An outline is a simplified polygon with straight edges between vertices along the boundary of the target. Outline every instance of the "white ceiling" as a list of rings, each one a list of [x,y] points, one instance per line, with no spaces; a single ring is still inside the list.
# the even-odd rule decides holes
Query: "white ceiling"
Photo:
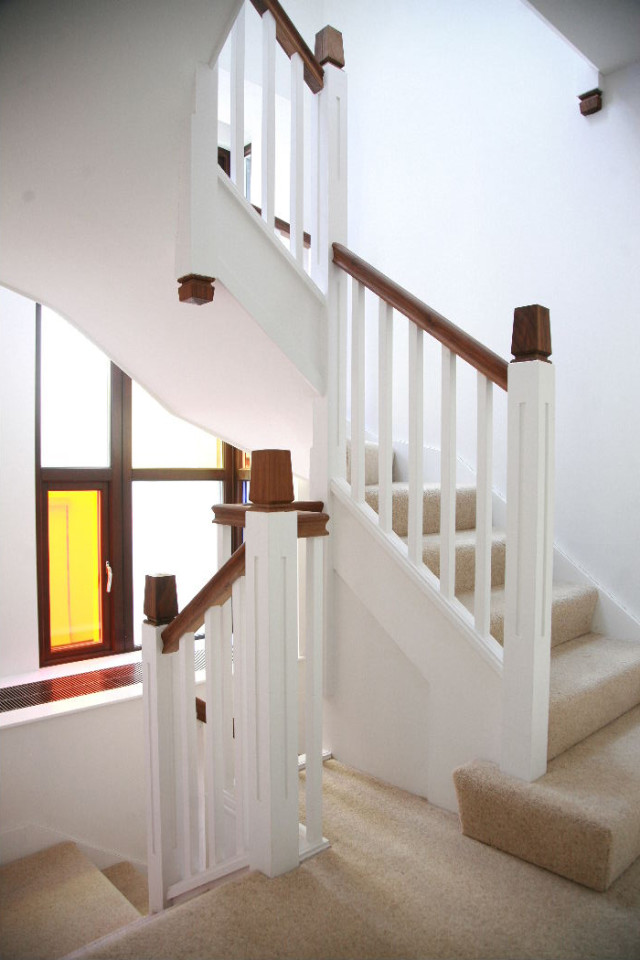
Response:
[[[523,0],[527,5],[535,11],[598,69],[601,74],[608,74],[640,59],[640,0]]]

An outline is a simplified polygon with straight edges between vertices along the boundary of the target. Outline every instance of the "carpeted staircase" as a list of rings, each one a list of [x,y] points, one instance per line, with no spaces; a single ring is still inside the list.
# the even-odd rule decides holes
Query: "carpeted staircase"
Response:
[[[597,890],[605,890],[640,854],[640,643],[591,632],[597,597],[596,589],[567,583],[553,583],[548,772],[532,785],[503,774],[494,763],[477,760],[458,769],[454,774],[463,833]],[[475,488],[459,486],[456,503],[456,597],[472,612],[475,568]],[[491,634],[502,644],[504,632],[505,535],[494,530],[492,554]],[[424,487],[424,563],[437,576],[439,572],[439,532],[440,494],[438,485],[429,484]],[[376,443],[365,444],[365,501],[376,511],[378,504],[378,460]],[[406,539],[408,526],[408,483],[393,483],[393,532]]]
[[[141,919],[148,910],[147,880],[130,863],[115,864],[102,872],[71,842],[65,842],[0,867],[0,956],[9,960],[54,960]]]

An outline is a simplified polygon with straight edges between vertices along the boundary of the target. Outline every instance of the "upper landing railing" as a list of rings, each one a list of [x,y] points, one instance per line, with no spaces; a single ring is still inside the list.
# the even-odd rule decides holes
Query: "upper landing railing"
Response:
[[[350,370],[351,496],[356,503],[365,502],[365,288],[376,294],[378,313],[378,526],[386,536],[392,537],[393,424],[393,397],[408,389],[408,558],[465,622],[470,616],[456,598],[457,361],[466,361],[477,373],[476,529],[473,625],[477,638],[491,657],[503,660],[504,714],[503,768],[525,779],[534,779],[545,771],[549,688],[550,622],[553,537],[553,462],[554,370],[548,359],[552,350],[548,309],[535,305],[515,309],[512,343],[513,360],[510,364],[339,243],[332,244],[337,277],[349,274],[351,285],[351,366]],[[440,523],[439,574],[436,578],[423,562],[423,530],[425,366],[423,342],[425,332],[441,343],[440,450]],[[504,656],[491,635],[492,546],[493,540],[493,384],[507,391],[508,417],[507,458],[507,506]],[[346,420],[347,366],[347,289],[336,294],[338,322],[346,328],[334,338],[342,354],[335,367],[342,372],[336,405]],[[394,311],[408,319],[408,369],[399,369],[393,354]]]

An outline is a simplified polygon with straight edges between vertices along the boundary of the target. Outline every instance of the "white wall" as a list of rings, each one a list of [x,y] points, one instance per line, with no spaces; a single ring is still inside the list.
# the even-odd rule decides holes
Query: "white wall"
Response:
[[[0,821],[1,861],[13,859],[68,837],[79,840],[94,857],[97,850],[102,865],[123,858],[146,864],[146,806],[142,698],[138,698],[0,730]]]
[[[635,615],[639,616],[640,461],[640,380],[636,372],[635,330],[640,290],[640,67],[637,63],[604,78],[604,110],[590,118],[580,116],[577,95],[596,83],[581,57],[519,0],[400,0],[391,7],[382,0],[325,1],[307,35],[328,21],[343,32],[349,87],[349,244],[359,254],[504,357],[509,358],[514,307],[538,302],[551,308],[553,361],[557,368],[557,483],[556,540],[562,548]],[[459,405],[467,404],[473,416],[459,424],[461,454],[472,462],[475,451],[473,377],[462,377]],[[426,443],[439,445],[437,402],[425,415]],[[428,356],[426,383],[438,387],[437,356]],[[406,437],[406,415],[398,401],[396,431]],[[367,428],[375,434],[374,392],[369,399]],[[498,486],[503,472],[503,443],[496,444]],[[406,381],[405,358],[399,333],[397,364]],[[302,1],[285,4],[295,18]]]
[[[0,287],[0,677],[37,670],[39,664],[38,637],[35,512],[35,303]]]

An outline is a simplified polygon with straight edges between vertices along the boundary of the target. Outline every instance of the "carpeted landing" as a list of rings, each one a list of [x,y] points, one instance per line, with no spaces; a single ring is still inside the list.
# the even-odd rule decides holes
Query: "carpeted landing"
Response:
[[[600,894],[460,835],[458,818],[414,796],[329,761],[324,768],[324,831],[332,847],[287,875],[272,880],[253,872],[116,934],[74,955],[74,960],[84,958],[204,960],[208,958],[299,958],[362,958],[640,958],[640,865],[634,865],[604,894]]]
[[[596,589],[569,583],[553,583],[552,604],[550,707],[549,715],[548,773],[531,785],[503,775],[494,764],[476,761],[461,768],[454,774],[463,832],[467,835],[598,890],[604,890],[640,853],[640,643],[593,633],[593,619],[598,599]],[[476,490],[469,485],[456,488],[456,597],[470,612],[474,611]],[[504,639],[504,584],[506,543],[504,533],[494,529],[491,560],[491,633],[501,645]],[[423,495],[423,562],[437,577],[439,573],[440,487],[426,483]],[[407,538],[409,494],[407,482],[393,482],[392,527],[399,538]],[[368,442],[365,448],[365,500],[374,511],[378,510],[378,446]],[[347,476],[351,473],[348,449]]]
[[[141,913],[120,890],[135,889],[140,899],[140,880],[146,889],[146,880],[138,874],[135,882],[128,874],[134,869],[127,864],[124,871],[117,865],[110,869],[114,879],[110,881],[69,841],[0,867],[0,956],[5,960],[54,960],[92,941],[140,919]]]

